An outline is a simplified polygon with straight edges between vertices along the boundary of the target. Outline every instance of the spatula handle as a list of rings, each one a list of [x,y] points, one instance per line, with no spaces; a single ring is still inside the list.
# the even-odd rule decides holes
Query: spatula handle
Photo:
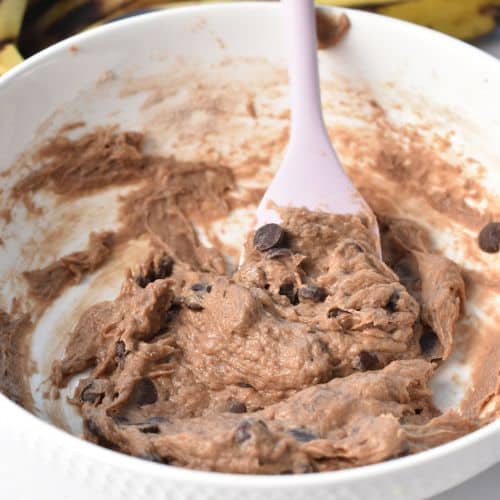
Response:
[[[288,68],[292,115],[291,140],[304,140],[308,136],[320,138],[322,133],[326,133],[322,114],[318,66],[315,9],[313,0],[280,0],[285,14],[286,31],[288,52]]]

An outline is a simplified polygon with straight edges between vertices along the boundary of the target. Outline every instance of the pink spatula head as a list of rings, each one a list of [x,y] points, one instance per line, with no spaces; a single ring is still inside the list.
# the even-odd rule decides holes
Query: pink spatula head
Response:
[[[291,134],[287,150],[282,164],[258,207],[256,216],[257,228],[269,223],[279,223],[281,219],[274,207],[303,207],[313,211],[322,211],[337,214],[366,215],[371,222],[378,245],[379,237],[376,219],[370,208],[347,176],[342,167],[327,134],[322,113],[318,69],[315,13],[313,0],[280,0],[285,15],[288,51],[288,64],[292,119],[291,124]]]

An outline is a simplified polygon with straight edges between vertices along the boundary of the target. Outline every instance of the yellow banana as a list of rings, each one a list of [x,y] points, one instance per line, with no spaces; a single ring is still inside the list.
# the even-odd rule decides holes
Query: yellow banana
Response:
[[[18,64],[23,60],[15,45],[9,43],[0,48],[0,75],[6,72],[13,67]]]
[[[4,0],[0,2],[0,75],[4,73],[9,69],[19,63],[22,59],[15,45],[15,43],[20,31],[26,6],[26,0]]]
[[[497,17],[500,10],[500,0],[415,0],[376,8],[377,12],[427,26],[462,39],[472,39],[491,32],[497,26]]]
[[[335,5],[351,7],[367,7],[371,10],[382,14],[427,26],[459,38],[469,40],[488,33],[495,29],[500,11],[500,0],[402,0],[398,1],[388,0],[371,1],[367,0],[319,0],[317,4],[330,5]]]
[[[0,2],[0,45],[7,43],[16,39],[19,33],[26,5],[26,0],[4,0]]]
[[[403,0],[317,0],[316,3],[318,4],[332,6],[337,6],[357,8],[362,7],[378,6],[386,4],[402,3]]]
[[[131,0],[73,0],[39,1],[31,1],[27,13],[20,42],[21,49],[26,55],[30,55],[62,39],[72,35],[84,29],[97,20],[112,12],[124,4],[131,3]]]

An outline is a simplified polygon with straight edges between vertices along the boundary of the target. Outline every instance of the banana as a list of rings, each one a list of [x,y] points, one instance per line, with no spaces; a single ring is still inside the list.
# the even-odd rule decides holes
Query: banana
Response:
[[[20,30],[26,6],[26,0],[4,0],[0,2],[0,45],[16,39]]]
[[[28,55],[36,52],[49,45],[97,24],[101,24],[128,14],[148,8],[160,7],[184,3],[174,0],[58,0],[54,1],[46,0],[30,0],[29,6],[24,25],[20,45],[22,52]]]
[[[371,11],[423,25],[465,40],[470,40],[489,33],[495,29],[500,12],[500,0],[402,0],[398,1],[384,0],[373,1],[365,0],[320,0],[317,4],[330,5],[335,5],[351,7],[366,7]]]
[[[130,0],[58,0],[54,1],[44,0],[31,0],[26,16],[19,44],[21,49],[26,55],[30,55],[62,39],[72,35],[84,29],[97,20],[109,14],[123,5],[132,1]]]
[[[491,32],[497,26],[497,18],[500,12],[500,0],[416,0],[375,8],[379,13],[424,25],[462,39],[469,40]]]
[[[24,0],[4,0],[0,2],[0,76],[12,67],[22,61],[22,57],[14,44],[19,34],[27,2]]]
[[[363,7],[378,6],[387,4],[402,3],[402,0],[317,0],[316,3],[320,5],[335,6],[347,7],[356,8]]]
[[[178,6],[199,4],[200,3],[225,3],[239,0],[160,0],[134,0],[130,3],[128,3],[123,7],[114,12],[110,15],[104,18],[99,20],[98,24],[100,24],[117,19],[135,12],[139,12]]]
[[[18,51],[15,45],[9,43],[0,48],[0,75],[4,74],[10,69],[21,62],[22,62],[23,58]]]

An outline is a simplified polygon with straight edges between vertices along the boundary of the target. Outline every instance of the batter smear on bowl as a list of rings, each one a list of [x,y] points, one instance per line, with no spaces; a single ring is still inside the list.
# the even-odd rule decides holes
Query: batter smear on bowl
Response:
[[[137,179],[142,172],[145,182],[121,198],[121,228],[112,235],[90,238],[84,261],[71,276],[72,283],[132,239],[147,236],[152,252],[128,270],[117,299],[92,305],[81,316],[70,337],[64,356],[53,364],[52,383],[63,388],[75,375],[82,377],[71,401],[82,410],[86,438],[111,449],[159,462],[200,469],[242,473],[279,474],[333,470],[384,461],[439,445],[476,429],[480,423],[451,411],[442,414],[434,405],[427,383],[439,362],[450,356],[455,326],[464,304],[464,283],[457,265],[432,251],[424,231],[410,221],[380,218],[384,263],[376,254],[366,220],[353,216],[340,216],[298,209],[281,209],[282,224],[262,227],[247,242],[246,260],[237,271],[230,270],[220,250],[203,245],[194,226],[227,215],[232,209],[250,202],[238,196],[230,169],[143,155],[141,136],[104,129],[75,141],[59,141],[49,153],[45,175],[31,178],[22,190],[37,191],[43,178],[45,188],[66,194],[65,181],[75,194]],[[68,170],[66,179],[54,174],[67,160],[69,150],[80,167]],[[120,152],[131,147],[135,167]],[[50,287],[51,274],[45,268],[45,286]]]

